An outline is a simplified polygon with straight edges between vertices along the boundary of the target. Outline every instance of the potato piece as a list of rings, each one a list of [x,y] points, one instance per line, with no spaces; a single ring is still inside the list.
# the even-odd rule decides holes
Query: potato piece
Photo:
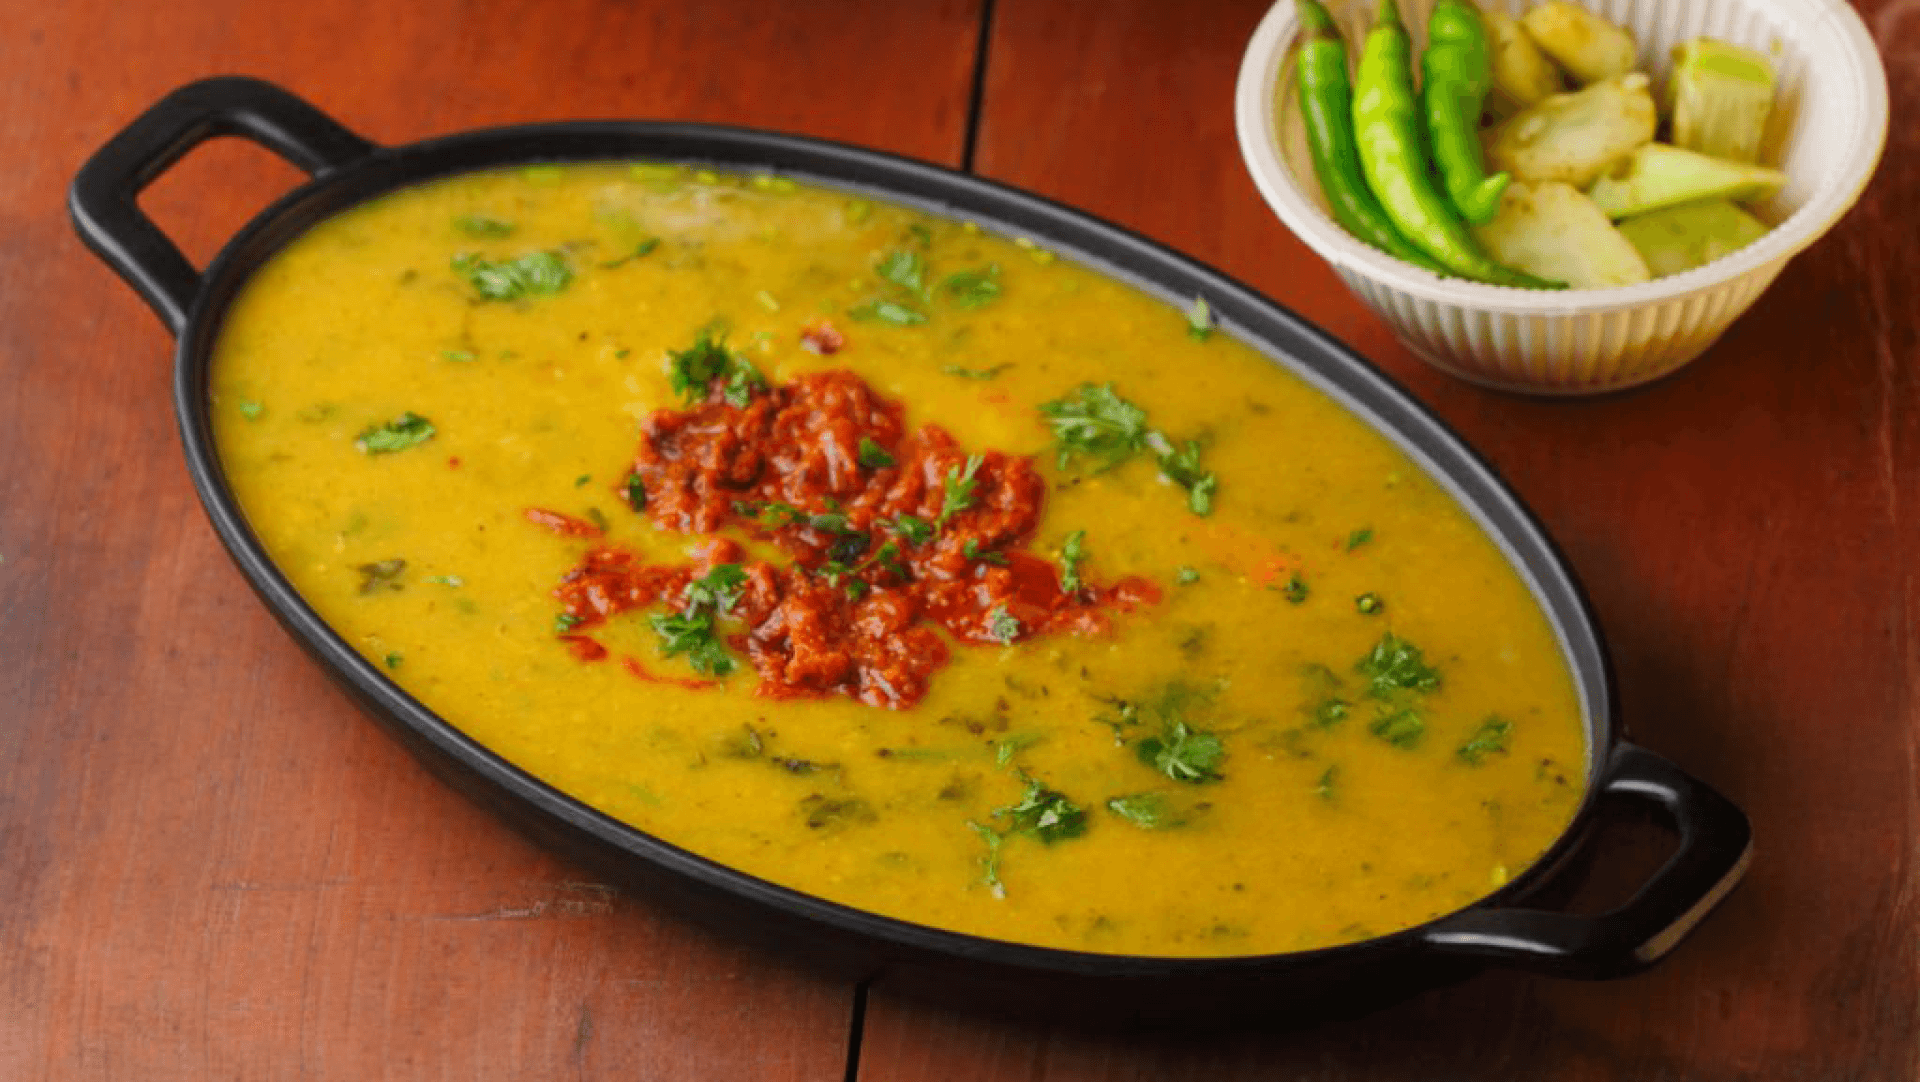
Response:
[[[1534,184],[1512,182],[1504,194],[1499,212],[1490,224],[1473,229],[1474,235],[1493,258],[1506,265],[1543,278],[1564,281],[1572,288],[1600,288],[1648,281],[1652,275],[1641,255],[1586,195],[1568,184],[1550,181]]]
[[[1707,38],[1697,38],[1673,49],[1674,71],[1668,82],[1668,101],[1673,145],[1714,157],[1746,163],[1756,162],[1774,96],[1774,69],[1766,57],[1750,50]]]
[[[1534,7],[1522,16],[1521,23],[1541,49],[1584,86],[1630,72],[1637,67],[1637,50],[1632,34],[1567,0],[1549,0]]]
[[[1616,162],[1653,138],[1658,118],[1646,75],[1635,71],[1570,93],[1552,95],[1485,133],[1490,169],[1509,171],[1517,181],[1561,181],[1583,189]]]
[[[1753,243],[1768,232],[1766,224],[1724,198],[1687,203],[1626,219],[1616,227],[1641,255],[1656,278],[1676,274],[1711,262]]]
[[[1714,158],[1661,143],[1648,143],[1634,150],[1627,158],[1595,181],[1587,193],[1611,218],[1618,219],[1701,199],[1722,198],[1739,203],[1771,196],[1784,184],[1787,176],[1780,171],[1756,165]]]
[[[1490,45],[1493,85],[1487,104],[1489,111],[1500,117],[1509,116],[1563,90],[1564,86],[1560,73],[1539,49],[1519,22],[1499,10],[1487,9],[1481,13]]]

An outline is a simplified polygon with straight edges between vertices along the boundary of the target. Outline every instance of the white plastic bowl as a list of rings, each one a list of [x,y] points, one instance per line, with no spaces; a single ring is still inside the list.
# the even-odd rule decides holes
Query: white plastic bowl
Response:
[[[1671,373],[1707,349],[1762,293],[1790,258],[1815,241],[1854,204],[1880,158],[1888,121],[1888,98],[1882,61],[1863,23],[1844,0],[1582,0],[1585,7],[1633,31],[1643,69],[1663,81],[1673,45],[1705,35],[1767,53],[1776,60],[1778,93],[1761,159],[1789,174],[1783,190],[1755,211],[1776,226],[1761,240],[1701,268],[1634,286],[1550,292],[1507,288],[1441,277],[1372,249],[1348,234],[1331,218],[1311,168],[1293,75],[1297,15],[1294,0],[1278,0],[1263,19],[1244,54],[1236,91],[1236,125],[1244,159],[1263,197],[1288,227],[1330,264],[1359,298],[1384,318],[1411,349],[1441,369],[1486,386],[1544,394],[1598,393],[1633,386]],[[1376,0],[1327,0],[1351,51],[1358,51]],[[1400,0],[1402,14],[1420,47],[1432,0]],[[1531,0],[1477,0],[1518,16]]]

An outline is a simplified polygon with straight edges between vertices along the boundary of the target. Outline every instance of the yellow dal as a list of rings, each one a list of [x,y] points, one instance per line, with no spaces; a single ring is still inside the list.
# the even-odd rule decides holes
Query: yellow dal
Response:
[[[213,364],[213,402],[219,451],[253,528],[312,607],[409,693],[509,760],[594,807],[692,851],[802,891],[915,922],[1051,947],[1158,955],[1231,955],[1311,948],[1386,933],[1471,903],[1529,864],[1564,828],[1579,798],[1586,753],[1576,691],[1538,603],[1483,533],[1419,467],[1308,386],[1222,333],[1196,341],[1182,312],[1092,272],[961,224],[783,181],[588,164],[471,175],[391,195],[320,224],[260,270],[227,317]],[[663,362],[715,320],[770,379],[844,365],[908,406],[908,425],[943,424],[967,447],[1032,454],[1051,487],[1033,552],[1052,556],[1070,531],[1085,530],[1090,580],[1142,575],[1164,587],[1164,603],[1118,620],[1111,638],[1046,637],[1005,648],[958,646],[919,707],[899,713],[836,699],[776,702],[756,697],[747,665],[715,693],[641,682],[615,661],[576,661],[555,637],[554,586],[592,542],[560,538],[523,520],[525,507],[606,515],[612,540],[658,562],[682,562],[697,538],[658,531],[619,498],[643,417],[676,402]],[[1035,406],[1107,380],[1173,439],[1199,438],[1220,486],[1213,513],[1196,517],[1146,454],[1104,474],[1055,467],[1051,433]],[[1116,731],[1114,699],[1151,704],[1177,683],[1193,692],[1188,722],[1223,739],[1222,781],[1185,785],[1157,772],[1122,742],[1157,732],[1154,722]],[[848,309],[891,293],[874,264],[893,250],[922,252],[931,279],[997,262],[1002,295],[972,310],[936,295],[921,326],[854,321]],[[1388,630],[1421,648],[1444,682],[1418,703],[1427,730],[1410,749],[1369,732],[1381,710],[1353,667]],[[575,276],[557,295],[483,302],[449,260],[464,252],[497,260],[562,247]],[[1013,831],[992,861],[976,825],[1006,833],[1026,775],[1086,809],[1085,834],[1049,844]],[[1108,798],[1145,792],[1207,806],[1183,827],[1146,831],[1105,808]],[[595,631],[600,641],[663,675],[691,676],[684,658],[663,658],[643,613]],[[430,419],[438,433],[422,446],[374,456],[355,449],[356,435],[411,410]],[[1455,753],[1492,714],[1513,722],[1510,749],[1470,766]],[[801,349],[799,328],[825,315],[850,339],[832,358]],[[1324,727],[1312,715],[1329,690],[1310,665],[1332,669],[1352,716]],[[402,589],[361,593],[361,564],[403,558]],[[807,825],[822,801],[860,800],[872,815]],[[474,214],[513,224],[506,237],[473,237],[455,223]],[[1272,567],[1297,567],[1311,595],[1288,603]],[[834,765],[811,775],[781,769],[774,756]],[[1370,591],[1385,612],[1361,616],[1354,598]],[[1005,365],[989,380],[951,374]]]

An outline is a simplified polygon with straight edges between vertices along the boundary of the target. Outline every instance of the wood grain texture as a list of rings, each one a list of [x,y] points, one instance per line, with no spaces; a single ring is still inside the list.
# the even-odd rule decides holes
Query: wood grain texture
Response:
[[[1703,359],[1667,382],[1612,398],[1551,403],[1482,391],[1420,363],[1264,207],[1238,161],[1230,107],[1238,54],[1265,8],[1264,0],[1084,5],[1065,0],[1001,0],[995,8],[978,171],[1090,209],[1198,256],[1310,316],[1399,378],[1493,460],[1563,544],[1610,635],[1629,732],[1741,802],[1753,818],[1759,852],[1749,879],[1674,957],[1635,980],[1587,985],[1492,974],[1363,1019],[1307,1032],[1175,1038],[1083,1034],[955,1016],[875,991],[866,1022],[862,1082],[974,1077],[1083,1082],[1129,1079],[1720,1080],[1837,1080],[1920,1077],[1920,926],[1914,857],[1920,837],[1920,600],[1913,553],[1920,551],[1920,326],[1911,298],[1920,295],[1920,135],[1909,114],[1920,98],[1920,4],[1904,0],[1859,5],[1887,57],[1895,120],[1884,163],[1862,202],[1824,241],[1792,263],[1764,299]]]
[[[494,0],[130,3],[56,4],[5,3],[0,48],[0,316],[0,896],[0,1079],[33,1080],[693,1078],[839,1080],[844,1074],[854,989],[699,933],[552,860],[441,787],[332,689],[247,593],[204,523],[180,463],[168,396],[169,341],[138,301],[74,240],[63,209],[64,187],[88,152],[175,85],[209,74],[241,71],[280,81],[374,140],[392,143],[471,126],[565,117],[680,117],[800,130],[952,162],[960,156],[978,25],[978,3],[522,2]],[[230,141],[200,149],[154,186],[143,203],[196,261],[299,175],[262,151]]]

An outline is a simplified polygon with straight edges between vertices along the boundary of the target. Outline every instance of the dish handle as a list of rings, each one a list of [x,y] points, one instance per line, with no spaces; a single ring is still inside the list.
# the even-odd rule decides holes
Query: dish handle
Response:
[[[376,147],[301,99],[273,84],[247,77],[225,76],[201,80],[175,89],[102,146],[80,169],[69,191],[69,212],[81,239],[152,307],[169,330],[178,337],[201,284],[200,273],[136,203],[139,194],[191,149],[213,138],[238,135],[262,146],[312,175],[324,174],[368,156]]]
[[[1425,929],[1421,938],[1433,950],[1560,977],[1601,979],[1630,975],[1658,961],[1731,891],[1745,873],[1752,856],[1751,827],[1744,813],[1725,797],[1660,756],[1632,744],[1617,744],[1600,782],[1601,795],[1653,803],[1667,812],[1680,836],[1677,850],[1626,903],[1609,912],[1588,916],[1521,908],[1486,908],[1465,911]]]

